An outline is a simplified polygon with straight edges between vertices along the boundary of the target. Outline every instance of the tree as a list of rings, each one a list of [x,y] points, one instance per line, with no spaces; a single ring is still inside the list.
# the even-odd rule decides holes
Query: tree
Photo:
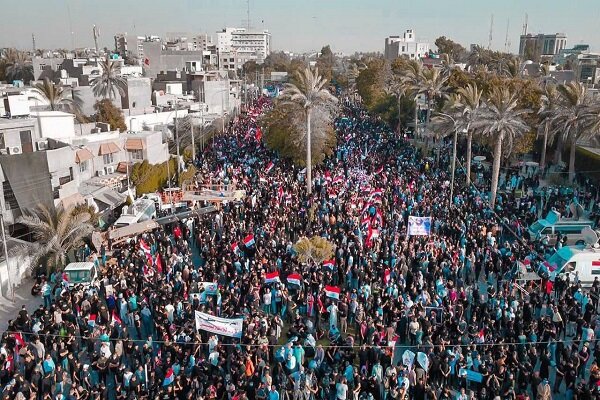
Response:
[[[557,89],[559,94],[558,105],[553,121],[555,132],[558,135],[562,136],[564,142],[570,146],[569,167],[569,181],[573,182],[575,175],[575,164],[577,141],[582,140],[590,139],[598,136],[598,132],[594,130],[593,115],[594,108],[592,102],[592,100],[583,84],[578,82],[572,82],[559,85]]]
[[[8,82],[12,82],[16,80],[21,80],[27,84],[34,79],[33,68],[30,58],[27,53],[11,48],[9,48],[4,50],[0,58],[0,63],[2,66],[4,77]]]
[[[127,129],[123,115],[119,109],[108,99],[104,99],[96,102],[93,108],[96,110],[95,119],[98,122],[102,122],[106,123],[110,125],[112,129],[119,129],[122,131],[126,131]]]
[[[123,97],[125,95],[127,84],[125,78],[120,75],[120,67],[115,61],[111,60],[107,54],[105,59],[98,62],[99,67],[102,71],[100,75],[92,80],[93,90],[94,95],[98,97],[114,99],[118,96]]]
[[[542,123],[538,127],[538,135],[541,135],[543,138],[540,163],[540,168],[544,170],[546,163],[546,154],[550,135],[552,135],[557,132],[552,127],[559,100],[559,95],[556,86],[552,85],[547,85],[541,98],[542,106],[538,114]]]
[[[429,123],[434,102],[438,100],[442,101],[447,97],[448,89],[447,83],[448,79],[448,76],[443,74],[439,69],[433,68],[424,68],[421,72],[421,76],[415,88],[416,92],[421,93],[425,95],[428,103],[427,116],[427,123]]]
[[[56,85],[47,78],[44,78],[43,82],[37,84],[33,87],[33,91],[44,101],[48,103],[48,107],[53,111],[61,110],[66,111],[76,111],[78,108],[72,92],[71,88],[68,88]]]
[[[48,272],[61,269],[65,264],[67,253],[82,244],[82,240],[91,234],[95,228],[90,222],[93,216],[88,209],[82,207],[65,209],[60,207],[55,210],[41,206],[35,209],[26,211],[19,219],[20,223],[24,225],[32,232],[35,242],[24,245],[19,250],[26,252],[31,256],[31,266],[37,266],[40,260],[44,258],[49,258]]]
[[[444,36],[440,36],[435,40],[435,44],[438,49],[438,53],[443,53],[448,54],[451,59],[457,61],[461,61],[465,59],[467,54],[467,50],[460,44],[449,39]]]
[[[329,45],[325,45],[327,46],[323,46],[317,59],[316,66],[319,71],[321,71],[321,75],[328,81],[331,81],[333,74],[333,68],[335,64],[335,57]]]
[[[277,153],[281,158],[290,159],[293,163],[302,167],[306,166],[306,158],[302,155],[306,153],[306,126],[304,122],[304,111],[301,105],[294,103],[284,103],[278,102],[273,109],[260,119],[260,125],[265,126],[263,137],[266,146]],[[311,157],[311,164],[316,165],[324,161],[325,157],[332,154],[336,144],[336,136],[331,121],[332,115],[323,115],[327,110],[315,110],[311,120]]]
[[[514,140],[525,134],[529,129],[526,123],[523,119],[523,115],[530,111],[518,108],[518,94],[505,86],[494,88],[486,101],[486,106],[481,113],[481,117],[475,126],[482,128],[482,134],[490,138],[494,144],[493,164],[490,203],[491,208],[494,209],[496,198],[501,159],[503,155],[503,145],[505,144],[509,147],[505,153],[510,154]]]
[[[337,100],[325,87],[328,81],[320,76],[317,67],[314,71],[307,67],[302,74],[298,74],[298,85],[290,83],[286,84],[281,95],[282,100],[289,102],[296,103],[302,106],[306,117],[306,128],[307,132],[306,137],[306,177],[307,191],[309,195],[312,193],[312,170],[311,163],[312,159],[311,152],[311,119],[314,108],[323,109],[337,102]]]
[[[334,248],[333,244],[323,237],[317,236],[310,237],[312,238],[303,237],[298,240],[294,246],[298,258],[301,263],[305,263],[311,266],[320,266],[323,262],[332,258],[334,254]]]

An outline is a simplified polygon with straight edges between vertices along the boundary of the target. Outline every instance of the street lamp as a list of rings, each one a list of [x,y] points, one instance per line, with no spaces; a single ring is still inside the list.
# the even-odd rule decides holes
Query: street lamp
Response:
[[[453,149],[451,167],[451,185],[450,198],[451,204],[453,201],[454,186],[455,178],[456,157],[457,155],[457,144],[458,128],[457,123],[455,118],[448,114],[441,112],[436,113],[449,119],[453,122],[454,129],[453,138]]]

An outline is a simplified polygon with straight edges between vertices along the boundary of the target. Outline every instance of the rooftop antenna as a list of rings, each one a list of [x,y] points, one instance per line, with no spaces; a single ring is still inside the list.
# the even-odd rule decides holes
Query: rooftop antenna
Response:
[[[527,35],[528,31],[528,15],[526,12],[525,17],[525,21],[523,27],[523,35]]]
[[[510,23],[510,19],[508,19],[507,22],[506,30],[505,45],[505,53],[508,53],[510,48],[511,43],[509,37],[509,31]]]
[[[32,39],[33,51],[35,54],[36,50],[36,47],[35,34],[32,33]]]
[[[74,32],[73,30],[71,16],[69,4],[67,2],[67,7],[69,22],[69,26],[71,37],[71,49],[73,50],[75,49],[74,38]]]
[[[247,0],[247,29],[250,30],[250,26],[251,22],[250,17],[250,0]]]
[[[96,56],[98,56],[99,55],[98,46],[99,28],[95,25],[93,25],[93,33],[95,48]]]
[[[490,27],[488,45],[488,50],[492,49],[491,48],[493,36],[493,28],[494,20],[494,16],[492,13],[491,18]]]

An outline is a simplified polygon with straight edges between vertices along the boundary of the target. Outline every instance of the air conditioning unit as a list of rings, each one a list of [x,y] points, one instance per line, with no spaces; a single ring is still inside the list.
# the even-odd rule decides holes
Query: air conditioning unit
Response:
[[[115,167],[113,166],[107,166],[106,168],[105,166],[106,174],[111,174],[115,172]]]
[[[14,147],[9,147],[7,148],[8,154],[12,155],[15,154],[21,154],[22,152],[22,148],[19,146],[12,146]]]
[[[102,176],[106,175],[105,171],[103,170],[98,170],[97,172],[97,176]]]
[[[48,141],[40,141],[38,142],[37,143],[37,150],[40,151],[47,150],[48,148]]]

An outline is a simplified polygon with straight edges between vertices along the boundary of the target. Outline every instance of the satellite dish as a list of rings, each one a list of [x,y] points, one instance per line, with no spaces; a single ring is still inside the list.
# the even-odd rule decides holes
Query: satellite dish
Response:
[[[587,245],[595,246],[598,242],[600,238],[599,237],[597,232],[592,229],[588,226],[586,226],[582,231],[582,235],[584,240]]]

